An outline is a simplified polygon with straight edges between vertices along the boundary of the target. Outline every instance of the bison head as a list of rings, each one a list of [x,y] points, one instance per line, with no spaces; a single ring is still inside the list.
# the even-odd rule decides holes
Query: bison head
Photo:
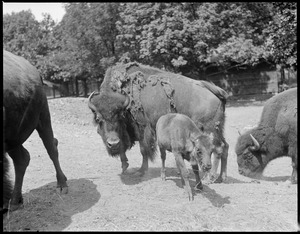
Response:
[[[95,91],[89,96],[88,101],[88,105],[94,115],[94,122],[97,126],[97,130],[98,134],[100,134],[109,154],[113,156],[118,155],[122,152],[133,145],[128,134],[126,122],[125,118],[125,109],[129,103],[129,97],[124,94],[121,94],[117,92],[103,92],[105,91],[95,94]]]
[[[204,133],[202,134],[193,140],[192,138],[193,145],[194,147],[192,152],[191,153],[191,164],[193,164],[193,161],[197,161],[201,166],[204,171],[208,171],[211,167],[211,155],[214,147],[213,142],[213,134],[208,134]]]
[[[256,138],[249,132],[249,131],[239,137],[237,142],[235,151],[236,151],[237,156],[237,160],[239,173],[245,176],[250,177],[256,177],[261,176],[263,170],[267,163],[266,156],[266,151],[263,146],[262,148],[261,146]]]

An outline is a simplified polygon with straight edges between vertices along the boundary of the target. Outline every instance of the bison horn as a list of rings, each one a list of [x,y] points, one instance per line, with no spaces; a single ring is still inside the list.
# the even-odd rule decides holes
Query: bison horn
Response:
[[[89,108],[95,111],[96,109],[96,107],[92,104],[91,99],[93,96],[95,92],[95,91],[91,93],[88,99],[88,104]]]
[[[258,142],[253,136],[251,133],[250,136],[254,144],[254,146],[250,146],[250,148],[252,151],[256,151],[260,148],[260,144]]]

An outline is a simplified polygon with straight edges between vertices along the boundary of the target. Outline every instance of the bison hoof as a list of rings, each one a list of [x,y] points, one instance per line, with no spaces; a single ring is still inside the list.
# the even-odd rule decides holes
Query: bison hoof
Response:
[[[194,197],[191,190],[187,192],[186,192],[188,196],[189,201],[193,201],[194,199]]]
[[[10,202],[9,206],[5,208],[7,211],[14,211],[20,208],[21,207],[23,207],[23,199],[22,197],[19,201],[19,202],[16,203]]]
[[[205,184],[209,184],[214,183],[214,180],[215,176],[209,173],[208,173],[202,178],[202,182]]]
[[[223,182],[223,178],[220,176],[213,182],[216,183],[222,183]]]
[[[122,162],[122,174],[126,171],[129,165],[127,162]]]
[[[57,193],[62,194],[67,194],[68,192],[68,187],[57,187],[56,189]]]
[[[196,185],[194,188],[195,190],[199,191],[203,190],[203,186],[201,182],[200,182],[197,184]]]
[[[24,204],[11,204],[9,208],[10,209],[6,209],[9,210],[11,212],[16,210],[24,206],[22,205]]]
[[[297,184],[297,179],[292,179],[291,182],[291,184]]]

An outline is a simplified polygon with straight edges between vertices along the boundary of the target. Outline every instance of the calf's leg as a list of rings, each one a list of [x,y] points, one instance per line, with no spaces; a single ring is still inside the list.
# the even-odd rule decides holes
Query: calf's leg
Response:
[[[203,190],[203,186],[201,181],[199,173],[199,169],[198,165],[192,165],[192,168],[195,175],[196,182],[195,189],[198,190]]]
[[[177,152],[173,152],[174,156],[175,156],[176,164],[180,172],[181,176],[181,181],[184,188],[187,194],[190,201],[194,199],[193,196],[191,188],[189,182],[188,174],[189,174],[184,162],[184,160],[181,154]]]

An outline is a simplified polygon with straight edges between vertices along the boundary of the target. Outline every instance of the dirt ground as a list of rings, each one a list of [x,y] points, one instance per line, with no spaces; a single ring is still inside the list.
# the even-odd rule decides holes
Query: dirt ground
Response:
[[[174,157],[171,153],[167,153],[166,168],[167,181],[162,181],[160,177],[160,169],[161,163],[159,155],[153,163],[149,162],[149,171],[142,177],[136,176],[133,172],[141,166],[142,157],[139,151],[138,142],[127,154],[130,163],[127,174],[121,175],[121,164],[119,159],[110,157],[107,153],[101,139],[92,123],[92,114],[88,108],[86,98],[61,98],[49,100],[52,122],[55,135],[59,142],[60,163],[63,170],[68,179],[69,194],[60,194],[56,192],[56,179],[54,167],[38,135],[35,131],[24,145],[31,154],[31,160],[25,176],[23,188],[24,206],[18,210],[7,214],[3,219],[3,231],[167,231],[299,231],[298,218],[298,212],[297,185],[291,185],[288,181],[292,171],[290,158],[285,157],[272,161],[264,171],[264,180],[255,180],[239,175],[234,149],[238,135],[237,129],[241,129],[248,125],[255,125],[259,120],[264,102],[245,103],[241,105],[228,105],[226,112],[225,136],[229,146],[228,167],[227,171],[228,179],[227,183],[205,185],[202,192],[195,192],[194,201],[189,202],[181,184],[180,177],[177,173]],[[190,183],[192,187],[196,184],[190,165],[185,162],[190,171]]]

